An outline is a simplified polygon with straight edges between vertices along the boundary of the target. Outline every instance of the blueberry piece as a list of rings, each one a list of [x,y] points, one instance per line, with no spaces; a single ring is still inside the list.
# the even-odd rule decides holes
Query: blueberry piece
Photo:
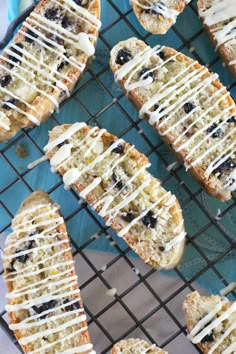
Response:
[[[142,78],[143,80],[149,78],[147,77],[151,77],[153,82],[154,80],[154,73],[148,70],[151,70],[147,68],[143,68],[139,73],[140,80]]]
[[[236,122],[236,118],[234,117],[230,117],[227,121],[227,123],[235,123]]]
[[[128,212],[124,215],[122,215],[122,219],[126,221],[127,222],[131,222],[135,217],[135,215],[133,213],[129,212]]]
[[[118,181],[117,177],[113,171],[112,178],[113,182],[115,183],[115,187],[119,189],[120,191],[123,187],[123,184],[121,180]]]
[[[51,300],[47,302],[46,302],[41,305],[37,306],[32,306],[33,310],[38,314],[39,314],[50,309],[54,308],[56,306],[57,302],[56,300]],[[40,316],[40,319],[43,319],[47,317],[47,315],[42,315],[44,316]]]
[[[17,99],[13,98],[12,98],[8,100],[3,103],[2,108],[3,108],[7,110],[13,109],[9,106],[8,107],[8,103],[9,103],[16,106],[18,101]]]
[[[162,5],[162,7],[166,5],[162,2],[159,3],[156,3],[152,4],[150,8],[143,10],[146,12],[144,13],[155,15],[159,15],[163,16],[162,15],[159,10],[160,9],[159,5]]]
[[[190,102],[186,102],[188,103],[185,103],[183,107],[186,114],[187,112],[187,114],[190,113],[196,106]]]
[[[213,335],[213,333],[211,332],[205,336],[201,341],[202,342],[212,342],[214,340]]]
[[[5,75],[1,77],[0,78],[0,83],[1,87],[5,87],[9,85],[12,80],[12,79],[11,75],[7,74],[8,75]]]
[[[223,132],[220,128],[216,130],[212,135],[213,138],[221,138],[223,136]],[[217,128],[217,124],[215,123],[214,123],[209,127],[207,128],[207,132],[210,133],[216,128]]]
[[[53,8],[49,8],[45,13],[45,17],[50,20],[55,20],[58,18],[57,14],[58,16],[57,10]]]
[[[38,36],[36,33],[29,29],[26,31],[26,35],[27,34],[34,38],[37,38]],[[26,36],[25,37],[25,41],[29,43],[32,43],[34,40]]]
[[[227,160],[226,160],[219,166],[214,170],[214,173],[220,173],[220,176],[224,171],[228,171],[234,169],[236,166],[236,162],[235,164],[231,157],[228,157]]]
[[[156,53],[163,61],[165,59],[165,55],[163,51],[159,51],[161,52]]]
[[[10,48],[10,50],[19,56],[21,57],[24,55],[16,48]],[[11,55],[9,55],[9,59],[15,63],[20,62],[21,60]],[[21,49],[25,48],[24,47],[22,43],[15,43],[15,45]],[[11,67],[14,67],[12,66],[14,65],[10,64]]]
[[[116,64],[121,65],[123,65],[132,59],[132,57],[130,51],[126,49],[120,49],[117,55],[116,60]]]
[[[119,144],[110,152],[118,154],[122,154],[124,151],[124,146],[121,144]],[[110,147],[113,143],[114,145],[114,141],[113,140],[110,144]]]
[[[36,235],[38,231],[36,230],[38,229],[34,229],[29,233],[29,237],[32,236]]]
[[[67,28],[72,25],[72,23],[68,16],[65,15],[62,19],[62,22],[61,23],[63,28]]]
[[[9,273],[17,271],[16,270],[14,267],[14,260],[12,260],[10,264],[10,265],[11,266],[6,269]]]
[[[157,105],[156,103],[154,106],[154,111],[156,111],[159,107],[158,103]],[[160,113],[164,111],[164,109],[163,107],[160,111]]]
[[[80,305],[79,300],[78,302],[65,306],[65,310],[69,312],[70,311],[77,310],[75,309],[80,309]],[[63,304],[65,304],[71,301],[68,299],[67,299],[63,301]]]
[[[143,224],[149,228],[154,228],[157,222],[157,219],[153,217],[153,212],[151,211],[149,211],[146,215],[142,217],[142,220]]]
[[[87,0],[73,0],[76,4],[82,6],[80,5],[85,5],[87,2]]]
[[[63,46],[64,44],[64,40],[55,34],[54,34],[50,37],[49,38],[49,39],[57,43],[58,44]],[[49,45],[48,42],[47,45]]]
[[[64,140],[64,141],[58,144],[57,147],[59,148],[66,144],[68,144],[69,141],[68,140]]]
[[[22,252],[23,251],[28,250],[33,248],[34,241],[29,241],[24,249],[20,249],[16,250],[16,253]],[[29,257],[29,254],[26,254],[16,257],[15,261],[16,260],[17,260],[22,263],[25,263]]]
[[[161,251],[159,252],[164,252],[165,251],[165,247],[164,246],[160,246],[157,248]]]

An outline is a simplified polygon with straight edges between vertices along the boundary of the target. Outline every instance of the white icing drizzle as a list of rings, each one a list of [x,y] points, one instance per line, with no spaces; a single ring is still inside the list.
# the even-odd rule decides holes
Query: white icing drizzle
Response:
[[[216,342],[210,349],[208,353],[209,354],[213,354],[214,352],[220,345],[228,336],[232,331],[236,329],[236,323],[233,323],[225,332]],[[233,349],[236,349],[236,343],[234,343],[231,345],[226,349],[221,353],[223,354],[228,354],[232,353]]]
[[[221,290],[220,291],[221,296],[224,296],[231,292],[235,287],[236,289],[236,282],[231,282],[229,285]]]
[[[210,312],[197,323],[188,336],[193,344],[197,344],[208,334],[224,321],[229,319],[230,315],[236,311],[236,302],[234,302],[226,309],[223,312],[219,317],[215,318],[215,316],[229,301],[226,299],[224,299],[214,307],[214,309]],[[213,354],[214,350],[216,350],[227,336],[236,328],[236,323],[234,322],[226,331],[216,342],[212,348],[210,349],[209,354]],[[222,353],[231,353],[231,348],[229,352],[230,346]]]
[[[47,156],[43,156],[38,159],[28,164],[28,169],[32,169],[42,162],[46,161],[47,160],[48,160]]]
[[[139,113],[141,119],[149,116],[149,123],[152,125],[158,125],[158,130],[160,135],[165,136],[187,120],[191,115],[199,110],[198,105],[188,113],[183,115],[176,123],[172,124],[164,130],[161,130],[166,124],[183,105],[188,99],[192,101],[219,77],[216,73],[205,76],[208,72],[207,68],[199,67],[198,63],[195,61],[188,64],[177,74],[167,82],[160,87],[158,92],[149,98],[142,106]],[[182,133],[177,136],[173,144],[177,152],[187,148],[189,149],[188,153],[185,158],[185,167],[187,169],[198,164],[207,156],[226,141],[235,131],[235,127],[218,141],[208,147],[203,154],[200,148],[203,143],[207,142],[218,129],[222,128],[227,121],[232,115],[232,111],[236,106],[233,104],[227,107],[214,117],[211,121],[201,129],[197,129],[190,138],[179,145],[179,144],[189,130],[207,114],[211,112],[224,100],[230,95],[228,91],[222,94],[226,87],[222,87],[207,98],[206,103],[210,103],[209,109],[205,110],[186,127]],[[118,82],[125,78],[125,90],[129,91],[139,87],[144,87],[151,83],[146,80],[139,80],[131,84],[130,83],[136,72],[147,63],[152,55],[159,52],[164,48],[158,45],[153,48],[146,47],[135,55],[132,59],[120,67],[115,73],[115,78]],[[222,154],[209,164],[205,174],[209,177],[216,167],[216,162],[220,165],[226,160],[229,155],[226,158],[222,148]],[[180,53],[176,53],[149,70],[150,72],[159,69],[171,60],[175,60]],[[221,122],[194,146],[193,143],[196,138],[207,130],[210,126],[219,121]],[[202,79],[198,84],[191,88],[185,93],[181,94],[190,84],[202,77]],[[227,148],[233,155],[236,142],[234,140]],[[149,110],[157,103],[160,106],[154,111]],[[201,153],[193,159],[191,156],[199,150]],[[165,99],[163,104],[158,102]],[[178,92],[178,97],[176,100],[176,92]],[[216,99],[213,104],[209,102]],[[233,184],[231,191],[236,186]],[[175,80],[180,77],[179,81]]]
[[[13,224],[13,232],[6,241],[5,254],[5,260],[11,260],[30,253],[36,254],[42,250],[51,248],[55,251],[53,255],[44,258],[42,268],[42,260],[17,271],[8,273],[5,277],[7,282],[16,282],[26,278],[50,271],[57,272],[49,275],[49,278],[45,278],[35,282],[25,283],[21,286],[7,294],[7,298],[11,300],[5,307],[8,312],[31,309],[35,306],[54,300],[60,300],[72,296],[76,297],[62,304],[58,303],[51,309],[46,309],[41,312],[30,316],[17,323],[9,325],[12,330],[21,330],[27,333],[27,329],[29,329],[46,325],[44,330],[39,329],[35,334],[21,336],[19,343],[26,346],[28,343],[51,334],[62,332],[71,326],[78,325],[82,322],[86,321],[86,316],[83,308],[75,309],[61,313],[56,313],[46,319],[46,315],[74,304],[80,300],[80,291],[77,284],[77,277],[74,273],[73,261],[69,261],[57,262],[53,265],[47,266],[47,261],[51,262],[56,257],[60,258],[68,252],[70,252],[70,247],[61,249],[61,245],[68,243],[66,232],[59,232],[54,230],[64,222],[62,217],[55,215],[58,209],[58,205],[49,203],[50,204],[40,204],[25,210],[16,215]],[[56,344],[70,339],[88,329],[87,325],[78,329],[71,334],[62,335],[54,342],[42,346],[31,353],[40,353]],[[21,251],[17,251],[17,247],[30,241],[34,241],[34,246],[30,249]],[[92,349],[93,345],[89,343],[76,347],[78,352],[83,352],[85,348]],[[38,245],[38,241],[42,238],[50,242],[43,245]],[[27,236],[19,237],[12,244],[12,237],[21,235],[25,232]],[[37,230],[44,225],[44,230],[33,234],[29,236],[30,232]],[[30,213],[38,213],[34,216],[30,218]],[[64,236],[63,240],[58,240],[58,236]],[[60,323],[63,318],[63,324],[56,324],[58,319]],[[23,297],[21,302],[16,300]],[[48,323],[54,323],[53,327]],[[38,291],[41,295],[37,296]]]
[[[63,177],[64,184],[68,187],[77,181],[84,174],[90,171],[105,158],[118,146],[124,142],[121,138],[113,142],[105,151],[103,144],[98,148],[102,137],[106,130],[102,129],[97,131],[96,126],[86,131],[85,136],[80,141],[76,141],[76,149],[69,155],[69,150],[71,153],[71,142],[61,147],[52,157],[51,164],[56,172],[62,166],[66,171]],[[120,196],[123,191],[127,189],[136,178],[151,165],[147,163],[136,171],[133,176],[128,179],[122,187],[115,195],[111,195],[111,191],[115,188],[117,183],[121,180],[123,176],[119,176],[116,183],[114,183],[91,205],[95,209],[101,206],[99,213],[101,216],[106,218],[106,224],[109,226],[122,209],[126,207],[134,200],[149,186],[152,179],[150,175],[147,175],[137,188],[126,193],[125,198],[115,205],[111,207],[116,197]],[[114,157],[108,165],[102,176],[94,178],[81,192],[81,197],[84,198],[104,180],[108,179],[114,170],[125,158],[134,147],[132,145],[121,155],[114,154]],[[136,223],[152,209],[162,202],[165,197],[166,199],[165,206],[168,210],[175,204],[176,200],[174,196],[171,196],[170,192],[164,192],[162,196],[147,208],[136,218],[125,226],[118,234],[121,237],[125,235],[135,223]],[[79,130],[86,126],[84,123],[77,123],[71,126],[54,140],[47,144],[44,149],[47,153],[54,149],[59,144],[70,138]],[[77,167],[72,167],[68,168],[66,164],[75,158],[79,149],[84,158],[90,155],[92,150],[96,152],[97,156],[86,165],[83,161],[79,162]],[[166,251],[168,251],[185,237],[185,232],[182,232],[183,225],[181,221],[181,224],[175,227],[173,240],[167,243],[167,247]],[[156,187],[160,184],[157,180]],[[95,133],[98,133],[93,137],[91,136]]]
[[[204,20],[204,24],[210,27],[210,31],[211,31],[217,43],[217,48],[223,44],[230,49],[232,54],[234,52],[233,48],[236,44],[236,11],[235,0],[223,0],[225,1],[217,0],[212,0],[212,5],[208,8],[206,7],[207,1],[203,9],[199,9],[199,14]],[[236,58],[229,62],[229,65],[233,65],[236,64]],[[224,21],[227,21],[228,23],[224,25]]]
[[[135,347],[137,347],[142,344],[146,344],[147,343],[143,340],[138,340],[140,341],[135,341],[132,345],[124,347],[122,350],[122,353],[127,351]],[[155,344],[151,344],[153,345],[147,346],[149,347],[141,351],[140,354],[144,354],[148,352],[150,350],[157,347],[156,346]]]
[[[162,15],[166,18],[168,19],[170,18],[174,23],[176,20],[177,15],[178,17],[179,12],[169,7],[162,2],[154,3],[148,0],[145,1],[148,5],[141,4],[139,0],[132,0],[132,2],[141,8],[145,10],[153,10]]]
[[[89,350],[93,348],[93,345],[91,344],[85,344],[78,347],[75,347],[65,351],[61,352],[58,353],[62,354],[72,354],[81,353],[85,351]]]

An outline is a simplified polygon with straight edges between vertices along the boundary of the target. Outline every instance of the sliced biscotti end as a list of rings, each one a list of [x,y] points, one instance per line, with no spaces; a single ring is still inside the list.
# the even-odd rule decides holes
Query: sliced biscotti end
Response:
[[[93,56],[100,26],[100,0],[85,0],[81,1],[67,0],[59,0],[52,2],[48,0],[41,0],[16,34],[13,41],[4,51],[0,58],[0,102],[0,141],[4,141],[12,137],[22,128],[37,125],[47,120],[50,114],[59,108],[59,104],[67,97],[69,97],[77,81],[88,66]]]
[[[140,117],[146,119],[149,123],[160,135],[186,169],[200,184],[208,194],[225,201],[231,198],[231,193],[236,187],[236,157],[235,153],[236,131],[236,109],[234,101],[223,85],[219,82],[217,74],[211,73],[197,62],[171,48],[158,46],[152,48],[148,47],[144,42],[134,37],[117,44],[111,51],[110,65],[115,76],[115,80],[120,83],[124,91],[140,112]]]
[[[236,41],[235,22],[236,18],[234,10],[235,5],[234,1],[227,0],[222,3],[214,0],[198,0],[198,4],[197,2],[199,16],[204,25],[204,29],[207,35],[212,43],[216,48],[218,52],[225,64],[227,68],[236,79]]]
[[[236,341],[236,303],[228,300],[227,298],[216,295],[206,296],[202,296],[196,291],[187,296],[183,304],[187,326],[189,339],[195,344],[197,344],[202,351],[207,354],[207,353],[222,354],[226,349],[226,353],[234,352]]]
[[[107,224],[112,227],[145,262],[156,268],[170,269],[178,264],[183,254],[185,243],[185,235],[182,212],[176,197],[167,192],[161,187],[160,182],[148,173],[147,169],[150,165],[146,157],[122,139],[119,139],[105,130],[87,126],[85,123],[77,123],[73,125],[62,125],[54,128],[50,134],[49,142],[45,150],[54,171],[58,171],[63,177],[63,180],[67,187],[73,185],[84,199],[103,217]]]
[[[86,354],[91,352],[93,346],[90,342],[85,315],[79,289],[65,223],[58,210],[59,206],[53,202],[44,191],[36,191],[24,200],[12,223],[13,232],[7,240],[4,251],[4,273],[8,291],[7,297],[8,303],[6,307],[10,320],[10,326],[25,353],[40,352],[55,353],[64,352],[68,353],[79,352]]]
[[[140,22],[144,29],[151,33],[156,34],[165,34],[167,31],[176,21],[177,16],[182,12],[186,5],[189,1],[181,0],[168,0],[160,1],[152,0],[148,1],[144,0],[131,0],[130,2],[135,14]]]
[[[123,353],[128,354],[140,354],[144,353],[157,354],[167,354],[169,353],[157,347],[156,347],[155,343],[153,346],[144,340],[138,339],[130,338],[128,339],[122,340],[118,342],[114,345],[112,349],[111,354],[119,354]]]

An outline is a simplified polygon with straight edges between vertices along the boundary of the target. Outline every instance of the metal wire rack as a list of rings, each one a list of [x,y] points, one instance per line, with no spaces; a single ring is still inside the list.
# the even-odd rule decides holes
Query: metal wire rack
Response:
[[[186,173],[182,166],[174,164],[172,169],[167,167],[175,160],[166,150],[162,142],[151,130],[147,124],[141,120],[124,95],[113,83],[113,79],[108,65],[110,48],[121,39],[133,36],[140,38],[151,44],[160,43],[172,46],[190,55],[214,71],[219,71],[223,81],[236,97],[236,84],[222,67],[220,60],[208,43],[197,17],[196,1],[191,2],[186,9],[186,14],[181,15],[176,24],[165,36],[154,36],[144,31],[139,25],[130,7],[122,0],[102,0],[102,14],[103,26],[100,33],[97,49],[97,57],[91,67],[75,89],[73,95],[62,104],[60,114],[53,114],[49,121],[39,128],[25,129],[14,138],[1,146],[0,204],[2,219],[0,223],[0,231],[3,235],[9,229],[11,220],[18,206],[14,202],[15,195],[20,195],[21,199],[34,190],[42,187],[39,178],[34,179],[27,167],[28,159],[24,162],[15,156],[16,145],[25,145],[30,152],[29,161],[43,155],[43,145],[47,140],[47,131],[56,125],[66,122],[70,123],[64,113],[68,116],[75,110],[79,112],[75,120],[84,120],[89,124],[108,127],[112,118],[119,122],[110,131],[136,145],[142,140],[142,150],[151,160],[154,166],[152,172],[163,180],[164,187],[173,190],[180,199],[184,214],[188,233],[186,255],[194,251],[201,260],[201,266],[194,268],[191,274],[185,272],[189,259],[184,258],[182,268],[178,267],[171,273],[176,279],[169,277],[170,289],[163,293],[158,284],[167,273],[162,274],[144,265],[135,258],[129,248],[103,222],[78,195],[74,189],[64,192],[60,176],[50,177],[49,166],[41,167],[46,191],[61,204],[70,235],[73,252],[78,268],[83,263],[86,270],[82,279],[81,274],[78,269],[79,279],[86,310],[89,319],[90,333],[96,349],[96,338],[101,338],[97,352],[102,354],[109,352],[113,344],[122,338],[137,335],[175,353],[183,353],[182,349],[177,350],[180,339],[187,342],[185,321],[173,308],[173,301],[180,309],[186,293],[196,289],[196,281],[204,286],[204,277],[209,273],[212,280],[208,286],[217,290],[229,284],[228,272],[223,272],[219,264],[235,256],[236,242],[235,236],[228,228],[228,216],[235,227],[236,203],[236,195],[228,203],[213,202]],[[225,245],[213,256],[205,251],[200,238],[209,231],[210,235],[217,234]],[[122,263],[122,276],[126,280],[114,296],[101,302],[98,287],[103,287],[103,293],[114,286]],[[0,326],[16,346],[16,353],[20,349],[7,323],[6,314],[3,309],[0,314]],[[93,259],[93,250],[100,249],[110,250],[109,259],[104,266]],[[189,228],[189,208],[197,209],[201,216],[195,230]],[[27,11],[12,24],[2,44],[6,44],[16,26],[21,23],[29,11]],[[141,304],[136,302],[140,287],[147,301],[142,303],[143,311],[137,311]],[[186,350],[190,353],[200,352],[199,348],[189,345]],[[122,321],[122,329],[116,330],[116,315]],[[95,97],[95,109],[91,109],[91,97],[88,92]],[[92,286],[94,296],[85,297],[88,289]],[[164,326],[168,332],[160,336],[160,329]],[[93,302],[99,303],[101,308],[94,310]],[[86,214],[89,229],[82,221]],[[83,232],[83,243],[77,236]],[[212,212],[212,208],[218,211],[217,218]],[[231,297],[236,298],[236,291],[231,291]],[[206,44],[203,50],[200,44],[202,40]],[[149,330],[153,322],[155,330]],[[81,223],[80,232],[76,228]],[[132,302],[126,302],[127,298],[131,298]],[[105,13],[109,9],[109,16]],[[132,303],[138,305],[133,308]]]

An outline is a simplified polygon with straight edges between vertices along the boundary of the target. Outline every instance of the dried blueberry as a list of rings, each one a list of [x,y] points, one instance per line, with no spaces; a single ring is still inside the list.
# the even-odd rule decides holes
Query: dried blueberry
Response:
[[[153,212],[151,211],[149,211],[146,215],[142,217],[142,220],[143,224],[149,228],[154,228],[157,222],[157,220],[154,216],[153,218]]]
[[[156,53],[163,61],[165,59],[165,55],[163,51],[159,51],[161,52]]]
[[[236,167],[236,163],[233,161],[231,157],[228,157],[222,164],[215,169],[214,168],[214,173],[220,173],[220,176],[224,171],[228,171],[235,168]]]
[[[17,271],[16,270],[14,267],[14,261],[13,259],[10,263],[10,266],[6,269],[9,273]]]
[[[46,302],[41,305],[37,306],[32,306],[33,310],[38,314],[41,314],[43,312],[53,308],[57,305],[57,301],[55,300],[51,300],[47,302]],[[46,318],[47,315],[42,315],[44,316],[40,316],[40,319],[42,319]]]
[[[235,123],[236,122],[236,118],[234,117],[230,117],[227,121],[227,123]]]
[[[113,148],[111,152],[113,153],[120,154],[122,154],[124,151],[124,146],[122,144],[118,144],[114,149]],[[114,145],[114,141],[113,140],[110,144],[110,147],[113,143]]]
[[[68,144],[68,140],[64,140],[64,141],[58,144],[57,147],[59,148],[66,144]]]
[[[213,335],[213,333],[211,332],[205,336],[201,341],[202,342],[212,342],[214,340]]]
[[[221,138],[223,136],[223,132],[220,128],[216,130],[212,135],[213,138]],[[214,123],[209,127],[207,128],[207,132],[210,133],[215,129],[217,128],[217,124],[215,123]]]
[[[161,8],[165,7],[165,4],[162,2],[158,3],[155,3],[150,6],[150,8],[143,10],[148,14],[159,15],[163,16],[162,15],[159,10],[160,10],[161,7],[163,7]],[[159,5],[163,5],[160,7]]]
[[[16,253],[22,252],[23,251],[28,250],[33,248],[34,241],[32,240],[28,242],[27,243],[27,244],[25,248],[16,250]],[[16,260],[22,263],[25,263],[29,257],[29,256],[28,252],[27,254],[22,255],[15,258],[15,260]]]
[[[58,44],[63,46],[64,44],[64,40],[55,34],[54,34],[50,37],[49,38],[50,40],[56,42]],[[48,42],[47,44],[49,45]]]
[[[165,251],[165,247],[163,246],[159,246],[158,248],[160,252],[164,252]]]
[[[118,180],[118,179],[114,172],[113,171],[112,178],[113,182],[115,183],[115,187],[117,187],[120,191],[123,187],[123,184],[121,180]]]
[[[147,68],[143,68],[139,73],[139,75],[140,79],[144,80],[150,77],[152,78],[152,81],[154,81],[154,73],[152,71],[148,71],[151,70]]]
[[[132,57],[130,51],[126,49],[120,49],[117,55],[116,60],[116,64],[121,65],[123,65],[132,59]]]
[[[50,20],[56,20],[58,18],[58,14],[56,9],[52,8],[49,8],[45,13],[45,17]]]
[[[122,219],[126,221],[127,222],[131,222],[135,217],[135,215],[133,213],[129,212],[128,212],[124,215],[122,215]]]
[[[78,302],[65,306],[65,310],[68,311],[72,311],[78,309],[80,309],[80,305],[79,300]],[[65,304],[71,301],[69,299],[65,299],[67,300],[63,301],[63,304]]]
[[[17,55],[21,57],[23,56],[23,53],[18,50],[17,48],[13,47],[12,47],[9,49]],[[21,60],[12,55],[9,55],[9,59],[15,63],[20,62]],[[23,49],[24,47],[22,43],[15,43],[15,44],[18,48]],[[14,65],[10,64],[11,67]]]
[[[190,102],[186,102],[188,103],[185,103],[183,107],[186,114],[187,112],[187,114],[190,113],[196,106]]]
[[[34,38],[37,38],[38,36],[36,33],[29,29],[26,31],[26,35],[27,34]],[[25,41],[29,43],[32,43],[34,40],[26,36],[25,37]]]
[[[61,23],[63,28],[67,28],[72,25],[72,23],[68,16],[64,15],[64,17],[62,19]]]
[[[11,75],[7,74],[8,75],[5,75],[1,77],[0,78],[0,83],[1,87],[5,87],[9,85],[12,80],[12,79]]]
[[[12,108],[7,104],[9,103],[16,106],[18,101],[17,99],[13,98],[12,98],[8,100],[3,103],[2,108],[7,109],[5,110],[9,110]]]
[[[156,103],[154,106],[154,111],[156,111],[159,107],[158,103],[157,105]],[[161,108],[160,113],[164,111],[164,108]]]
[[[87,2],[87,0],[73,0],[76,4],[82,6],[80,5],[85,5]]]

